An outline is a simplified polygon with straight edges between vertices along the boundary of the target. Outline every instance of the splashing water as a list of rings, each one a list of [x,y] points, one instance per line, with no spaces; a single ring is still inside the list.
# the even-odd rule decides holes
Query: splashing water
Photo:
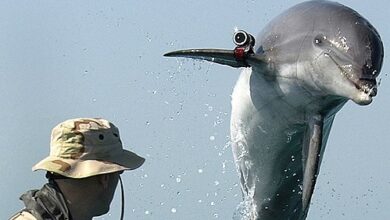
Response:
[[[237,206],[235,211],[233,215],[233,220],[251,220],[252,218],[251,211],[250,207],[252,202],[248,199],[247,199],[243,201]]]

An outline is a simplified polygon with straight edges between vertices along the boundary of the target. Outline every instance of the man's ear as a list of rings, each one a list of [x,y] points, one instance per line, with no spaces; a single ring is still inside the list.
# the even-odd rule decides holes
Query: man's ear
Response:
[[[108,174],[101,174],[103,175],[99,175],[98,178],[98,182],[102,185],[104,189],[107,189],[109,185],[110,175]]]

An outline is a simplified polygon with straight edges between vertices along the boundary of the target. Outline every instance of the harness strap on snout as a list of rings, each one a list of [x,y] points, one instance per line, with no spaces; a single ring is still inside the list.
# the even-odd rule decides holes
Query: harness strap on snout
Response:
[[[124,202],[125,204],[124,196],[124,192],[123,183],[121,178],[119,174],[119,178],[121,189],[121,215],[120,220],[123,220],[124,218]]]

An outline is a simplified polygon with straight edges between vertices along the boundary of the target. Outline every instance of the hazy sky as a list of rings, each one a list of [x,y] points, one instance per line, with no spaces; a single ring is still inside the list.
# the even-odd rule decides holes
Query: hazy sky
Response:
[[[103,117],[110,120],[119,127],[125,147],[147,158],[143,168],[123,175],[126,193],[126,219],[186,219],[190,220],[207,219],[231,219],[234,211],[241,199],[241,195],[229,145],[230,94],[240,71],[232,68],[201,62],[162,57],[165,52],[187,48],[233,48],[232,37],[234,28],[238,27],[256,35],[268,21],[281,12],[301,1],[235,1],[231,0],[205,1],[194,0],[183,1],[9,1],[0,2],[0,150],[1,184],[0,219],[6,219],[24,206],[17,198],[27,190],[41,187],[45,183],[44,172],[31,172],[31,166],[48,155],[50,131],[58,123],[69,118],[80,117]],[[328,143],[308,218],[312,220],[329,219],[361,220],[372,219],[390,219],[390,161],[389,100],[390,96],[389,59],[385,56],[378,96],[370,106],[362,107],[350,102],[338,113]],[[390,44],[389,5],[385,0],[359,1],[350,0],[341,2],[357,10],[375,26],[381,35],[385,46]],[[109,214],[100,219],[119,219],[120,201],[118,192]]]

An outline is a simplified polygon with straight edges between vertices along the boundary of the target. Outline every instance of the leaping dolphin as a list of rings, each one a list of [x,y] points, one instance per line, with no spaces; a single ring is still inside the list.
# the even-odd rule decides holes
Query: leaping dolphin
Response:
[[[374,27],[356,11],[338,3],[326,1],[308,1],[292,7],[271,21],[263,30],[256,40],[249,34],[244,31],[237,31],[233,37],[237,47],[233,50],[207,49],[182,50],[164,54],[171,57],[185,57],[205,60],[237,68],[244,67],[235,87],[232,95],[231,140],[234,159],[239,173],[244,199],[242,203],[241,218],[255,220],[302,220],[306,218],[311,198],[325,147],[335,115],[349,99],[360,105],[369,105],[377,92],[377,84],[376,79],[381,69],[384,51],[380,36]]]

